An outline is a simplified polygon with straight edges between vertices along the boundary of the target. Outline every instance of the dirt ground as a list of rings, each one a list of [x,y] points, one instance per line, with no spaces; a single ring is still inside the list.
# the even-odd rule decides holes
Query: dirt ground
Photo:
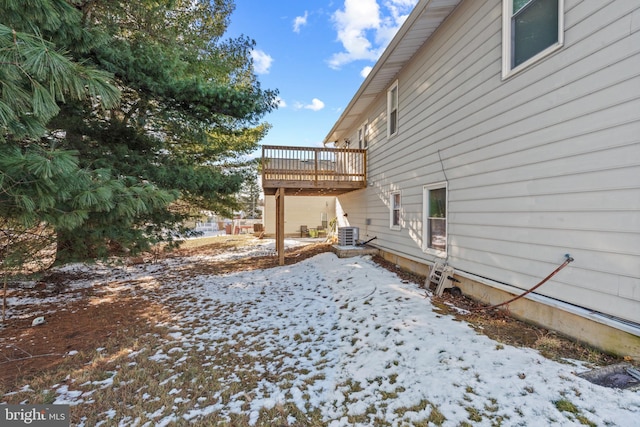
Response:
[[[68,282],[81,278],[69,274],[52,273],[43,275],[35,288],[17,290],[26,296],[45,299],[53,293],[75,293],[69,303],[47,315],[45,324],[35,327],[30,326],[34,316],[24,316],[19,319],[8,318],[0,328],[0,394],[14,390],[29,382],[37,381],[38,376],[58,370],[73,371],[90,362],[95,350],[110,341],[117,341],[124,334],[144,334],[154,329],[155,325],[168,315],[165,308],[160,305],[151,303],[138,294],[121,292],[116,297],[91,288],[72,290],[65,286]],[[546,356],[558,360],[565,358],[587,361],[597,365],[616,363],[620,360],[556,335],[549,331],[520,322],[510,317],[503,311],[478,312],[471,315],[461,315],[454,312],[447,303],[466,309],[477,307],[476,303],[466,298],[447,294],[433,299],[439,310],[456,316],[476,326],[478,331],[506,344],[536,348]],[[277,257],[265,256],[239,259],[222,263],[201,264],[180,274],[225,273],[235,271],[272,268],[278,265]],[[183,249],[161,256],[176,257],[199,254],[217,254],[233,249],[234,242],[221,241],[204,246]],[[286,264],[292,264],[330,250],[329,244],[319,243],[288,250],[286,256]],[[425,278],[407,273],[378,257],[374,257],[375,261],[385,268],[395,272],[404,280],[422,286]],[[152,255],[128,261],[134,263],[151,262]],[[76,350],[81,357],[64,357],[71,349]],[[33,310],[43,311],[43,305],[34,305]],[[14,284],[13,292],[18,285]]]

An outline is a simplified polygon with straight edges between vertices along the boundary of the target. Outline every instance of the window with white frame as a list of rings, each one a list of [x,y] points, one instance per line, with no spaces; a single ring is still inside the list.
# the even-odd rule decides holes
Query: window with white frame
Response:
[[[398,130],[398,107],[399,103],[398,98],[398,82],[396,81],[391,88],[387,91],[387,115],[388,119],[387,132],[387,137],[397,134]]]
[[[369,125],[366,121],[358,130],[358,147],[361,149],[366,149],[368,148],[369,138]]]
[[[424,187],[424,205],[423,209],[424,213],[424,250],[428,252],[437,253],[443,253],[447,251],[447,187],[445,182]]]
[[[392,192],[390,199],[390,225],[391,229],[399,230],[401,227],[400,221],[401,219],[401,192]]]
[[[554,51],[562,46],[564,30],[563,7],[564,0],[503,0],[503,78],[521,69]]]

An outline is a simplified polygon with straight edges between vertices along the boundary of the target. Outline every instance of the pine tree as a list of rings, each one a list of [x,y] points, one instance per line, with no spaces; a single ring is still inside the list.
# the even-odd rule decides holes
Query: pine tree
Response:
[[[237,208],[236,192],[250,175],[251,164],[243,160],[245,155],[253,151],[270,126],[259,120],[275,107],[276,91],[262,90],[254,75],[249,54],[255,43],[246,37],[225,41],[223,37],[234,5],[231,1],[151,0],[128,1],[30,0],[0,0],[0,14],[4,27],[0,28],[0,80],[3,84],[0,99],[0,135],[7,149],[13,148],[26,155],[72,158],[64,172],[49,178],[59,184],[42,187],[51,189],[51,195],[34,204],[23,203],[21,197],[38,193],[42,176],[33,176],[22,192],[0,183],[0,195],[26,207],[21,211],[33,221],[47,221],[56,230],[60,259],[100,256],[115,250],[132,251],[143,250],[158,241],[173,242],[187,231],[181,225],[193,212],[203,208],[223,214]],[[41,65],[45,58],[51,57],[51,65]]]
[[[260,198],[261,189],[255,178],[245,182],[241,190],[239,198],[242,210],[246,213],[244,217],[254,219],[262,217],[262,212],[260,208],[262,206],[262,202]]]
[[[78,62],[63,49],[44,38],[43,34],[66,19],[73,21],[74,13],[65,2],[43,1],[33,5],[34,21],[26,20],[22,15],[26,5],[22,2],[5,1],[0,6],[0,131],[0,269],[4,271],[19,269],[44,247],[51,243],[52,228],[74,228],[82,224],[87,208],[77,196],[89,185],[96,185],[86,173],[79,168],[76,153],[59,149],[47,137],[46,127],[50,119],[59,113],[59,104],[68,100],[88,100],[104,108],[111,108],[119,102],[119,93],[108,73]],[[61,202],[69,205],[69,210],[60,210]],[[74,19],[79,20],[80,15],[76,14]]]
[[[109,41],[92,49],[86,59],[114,74],[124,96],[120,106],[101,115],[88,103],[69,105],[52,123],[52,129],[66,129],[66,146],[78,151],[84,167],[99,166],[131,181],[150,183],[179,197],[178,203],[162,205],[143,215],[125,216],[94,214],[89,217],[86,233],[66,233],[60,237],[66,251],[77,248],[87,253],[86,244],[96,247],[109,243],[111,249],[143,250],[155,242],[173,243],[188,231],[181,226],[188,217],[198,215],[201,209],[227,214],[238,208],[237,193],[253,166],[242,159],[252,152],[269,127],[258,120],[275,107],[276,91],[263,91],[253,73],[249,54],[255,43],[247,38],[222,40],[234,4],[228,1],[146,0],[135,2],[95,0],[80,6],[85,22],[93,31],[108,34]]]

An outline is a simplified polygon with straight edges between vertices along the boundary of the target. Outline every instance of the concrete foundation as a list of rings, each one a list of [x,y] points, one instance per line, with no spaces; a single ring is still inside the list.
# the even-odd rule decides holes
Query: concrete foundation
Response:
[[[370,247],[366,246],[346,246],[332,245],[331,250],[340,258],[346,258],[365,255],[377,255],[379,251],[377,248]]]
[[[430,268],[427,264],[421,263],[396,255],[392,253],[380,250],[379,255],[387,261],[392,263],[396,265],[400,268],[411,273],[426,277],[429,275]]]

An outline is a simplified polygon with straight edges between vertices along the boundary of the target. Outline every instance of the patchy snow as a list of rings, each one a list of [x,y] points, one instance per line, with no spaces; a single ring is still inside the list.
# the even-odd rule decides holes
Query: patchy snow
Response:
[[[166,347],[151,350],[149,359],[167,366],[168,372],[186,362],[194,348],[200,353],[202,366],[214,367],[215,356],[207,353],[222,343],[231,346],[241,342],[244,356],[256,360],[250,369],[263,377],[248,399],[246,391],[235,394],[226,402],[201,397],[191,391],[189,399],[175,398],[174,405],[181,408],[179,416],[164,406],[145,416],[157,425],[168,425],[183,420],[198,421],[214,413],[224,416],[243,412],[255,424],[262,409],[293,403],[302,413],[318,409],[326,426],[374,425],[376,418],[396,427],[426,419],[435,407],[442,416],[442,426],[458,426],[465,422],[474,425],[578,426],[583,424],[573,413],[560,411],[553,402],[569,400],[581,415],[597,425],[633,426],[640,420],[640,392],[604,388],[575,376],[586,369],[579,363],[559,363],[546,359],[534,350],[501,344],[475,332],[469,325],[434,310],[427,291],[404,281],[365,257],[341,259],[329,252],[295,264],[267,270],[247,271],[223,275],[197,275],[163,283],[163,292],[154,296],[159,301],[170,301],[176,309]],[[127,281],[158,277],[179,262],[207,262],[201,257],[178,261],[172,258],[151,269],[144,266],[120,267],[111,276]],[[86,406],[88,394],[72,390],[65,385],[58,387],[56,403]],[[120,425],[138,424],[140,419],[123,419],[116,401],[113,409],[103,414],[105,419],[120,420]],[[188,386],[177,373],[165,379],[173,395]],[[223,374],[217,381],[229,385],[241,381],[243,367]],[[227,257],[245,256],[273,250],[268,245],[235,252]],[[93,383],[97,389],[112,386],[116,371],[109,379]],[[349,416],[364,416],[368,421],[354,425]],[[158,398],[141,391],[143,401]],[[102,271],[100,265],[83,269]],[[221,317],[220,309],[232,307]]]

